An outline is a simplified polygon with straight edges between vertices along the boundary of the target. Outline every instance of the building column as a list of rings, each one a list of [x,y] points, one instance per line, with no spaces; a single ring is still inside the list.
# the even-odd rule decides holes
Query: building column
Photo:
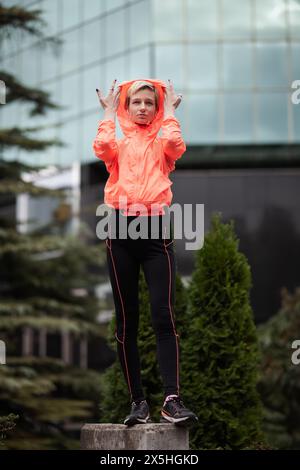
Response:
[[[79,356],[80,368],[85,369],[89,368],[88,367],[88,347],[87,336],[80,338],[79,352]]]
[[[22,356],[32,356],[33,352],[33,331],[31,327],[25,326],[27,327],[23,327],[22,332]]]
[[[46,328],[41,328],[39,331],[39,357],[46,357],[47,355],[47,332]]]
[[[63,331],[61,334],[61,351],[62,359],[65,364],[71,364],[72,362],[72,353],[71,349],[72,343],[70,333],[69,331]]]

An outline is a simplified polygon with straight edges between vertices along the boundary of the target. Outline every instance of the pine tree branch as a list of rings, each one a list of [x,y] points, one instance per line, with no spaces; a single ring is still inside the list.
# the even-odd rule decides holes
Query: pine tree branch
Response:
[[[15,127],[14,128],[4,129],[0,129],[0,149],[15,147],[21,148],[27,151],[36,151],[45,150],[49,146],[53,145],[62,147],[66,145],[63,142],[56,139],[50,140],[38,140],[27,137],[25,134],[26,131],[35,131],[41,128],[22,129]]]
[[[24,84],[19,81],[12,75],[0,69],[0,74],[1,80],[5,82],[6,92],[6,103],[8,104],[17,101],[27,102],[31,103],[33,107],[30,111],[29,116],[41,115],[45,115],[48,109],[62,109],[63,107],[54,103],[49,100],[50,93],[34,88],[25,86]]]
[[[47,26],[46,22],[41,18],[42,10],[27,10],[17,5],[10,7],[6,7],[0,2],[0,28],[3,34],[10,36],[11,30],[13,33],[15,29],[23,30],[30,34],[38,37],[42,37],[43,35],[42,29]],[[39,26],[35,26],[36,23]]]

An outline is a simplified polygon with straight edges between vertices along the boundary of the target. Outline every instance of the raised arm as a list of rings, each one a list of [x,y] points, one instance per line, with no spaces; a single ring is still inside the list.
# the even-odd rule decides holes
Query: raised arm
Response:
[[[170,80],[169,81],[169,85],[166,89],[165,101],[164,106],[164,119],[162,123],[162,143],[164,152],[168,160],[172,160],[170,161],[173,162],[182,156],[186,149],[185,143],[182,137],[180,125],[174,114],[176,109],[180,103],[183,95],[176,95],[174,88]],[[169,166],[171,171],[175,169],[175,165],[171,163]]]
[[[115,117],[119,102],[120,89],[114,90],[116,79],[114,81],[107,97],[103,97],[100,90],[96,89],[100,103],[104,110],[104,117],[99,123],[96,137],[93,142],[93,149],[96,156],[105,162],[107,170],[110,171],[111,167],[118,155],[118,146],[115,137]]]

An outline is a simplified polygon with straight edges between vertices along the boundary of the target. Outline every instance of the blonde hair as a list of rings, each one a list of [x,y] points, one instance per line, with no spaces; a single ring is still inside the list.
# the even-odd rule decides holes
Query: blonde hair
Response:
[[[142,90],[148,88],[155,93],[155,105],[157,110],[158,108],[159,96],[156,87],[149,82],[140,80],[139,81],[135,81],[129,88],[127,91],[127,94],[125,104],[125,109],[129,108],[130,99],[134,93],[135,94],[137,91]]]

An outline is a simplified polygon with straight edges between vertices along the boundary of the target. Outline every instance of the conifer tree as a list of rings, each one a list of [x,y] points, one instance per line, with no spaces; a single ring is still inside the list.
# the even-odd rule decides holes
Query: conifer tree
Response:
[[[240,449],[254,446],[262,437],[260,429],[261,410],[257,387],[258,375],[257,371],[259,359],[256,330],[249,298],[251,283],[250,268],[245,256],[238,250],[238,240],[234,232],[233,222],[226,224],[222,224],[220,216],[216,214],[212,219],[211,229],[205,236],[204,246],[196,253],[194,270],[188,290],[189,305],[186,324],[186,338],[183,344],[183,361],[186,367],[183,378],[184,395],[191,408],[199,416],[199,424],[190,432],[190,441],[192,448],[223,449]]]
[[[262,357],[260,371],[259,390],[264,407],[263,412],[263,426],[268,444],[274,449],[295,450],[300,450],[300,405],[299,401],[300,379],[299,351],[300,327],[300,288],[296,288],[293,294],[284,287],[281,291],[281,306],[277,314],[263,324],[258,326],[259,341]]]
[[[0,435],[7,434],[7,438],[2,444],[2,448],[13,449],[56,449],[79,448],[78,430],[84,421],[97,418],[99,397],[100,377],[99,371],[78,367],[78,360],[66,362],[60,357],[50,357],[46,350],[41,352],[39,342],[40,334],[57,343],[63,337],[69,337],[78,350],[80,339],[88,342],[91,338],[100,341],[105,332],[95,320],[100,306],[94,290],[101,280],[98,269],[104,261],[103,251],[97,246],[88,246],[94,238],[82,224],[77,235],[67,234],[67,226],[72,215],[64,192],[41,188],[25,181],[24,173],[40,169],[15,161],[8,162],[3,159],[7,148],[29,151],[42,150],[51,145],[58,145],[57,141],[45,141],[31,136],[33,129],[14,129],[0,129],[0,199],[1,205],[0,228],[0,339],[6,342],[7,363],[0,366],[0,417]],[[48,196],[60,199],[60,206],[49,225],[23,233],[15,217],[14,206],[19,193],[25,193],[38,197]],[[0,78],[5,81],[7,92],[6,107],[14,101],[24,101],[31,107],[30,115],[45,114],[48,109],[57,106],[50,102],[49,95],[40,90],[30,88],[11,75],[1,70]],[[17,6],[6,8],[0,2],[0,39],[12,36],[21,30],[42,38],[44,32],[35,25],[41,12],[23,9]],[[24,355],[22,345],[24,330],[31,332],[33,349]],[[75,438],[67,432],[67,427],[77,425],[77,434]],[[13,433],[8,432],[14,427],[16,415],[18,418]],[[67,350],[73,349],[67,342]],[[2,210],[8,206],[10,210]]]

